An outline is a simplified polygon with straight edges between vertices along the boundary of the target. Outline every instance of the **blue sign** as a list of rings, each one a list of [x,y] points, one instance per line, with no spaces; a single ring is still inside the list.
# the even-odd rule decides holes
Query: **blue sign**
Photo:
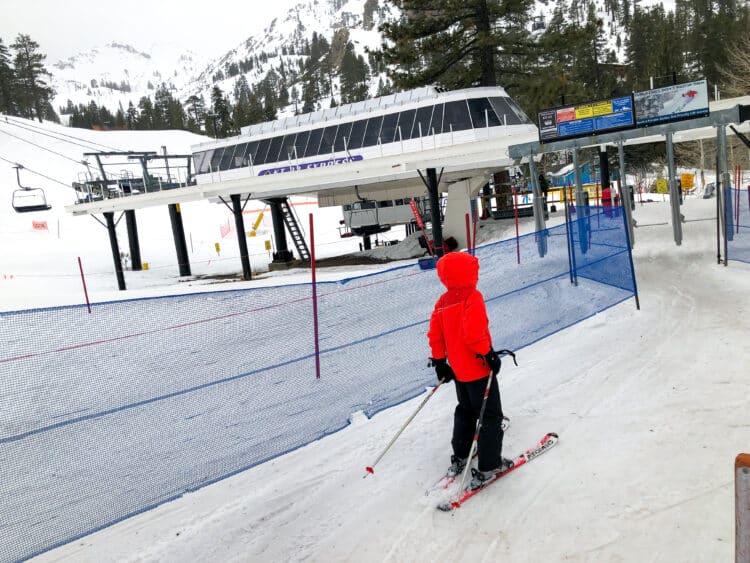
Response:
[[[360,155],[352,155],[352,156],[333,158],[317,161],[297,164],[293,164],[261,170],[257,175],[260,176],[290,172],[299,170],[303,170],[322,167],[326,167],[349,162],[362,161],[364,156]]]
[[[595,135],[635,127],[634,99],[632,95],[594,101],[576,105],[541,110],[538,115],[539,136],[542,143],[565,139]]]

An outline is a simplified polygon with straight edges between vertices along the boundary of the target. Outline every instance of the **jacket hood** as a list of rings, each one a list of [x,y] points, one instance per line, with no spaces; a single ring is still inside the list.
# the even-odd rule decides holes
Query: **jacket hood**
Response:
[[[437,265],[437,271],[439,279],[447,289],[468,288],[475,289],[478,281],[479,265],[479,261],[476,257],[466,253],[460,252],[450,252],[438,260]]]

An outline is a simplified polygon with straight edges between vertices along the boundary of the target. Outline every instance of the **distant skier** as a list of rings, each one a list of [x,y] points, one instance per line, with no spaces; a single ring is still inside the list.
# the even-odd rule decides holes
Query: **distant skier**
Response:
[[[457,475],[463,471],[468,460],[488,378],[492,378],[478,441],[478,471],[472,470],[473,476],[470,488],[476,488],[495,474],[510,467],[513,462],[501,457],[503,436],[502,423],[503,415],[499,390],[496,376],[500,369],[501,363],[498,353],[493,350],[487,314],[483,296],[477,289],[479,262],[475,256],[461,252],[452,252],[437,261],[437,273],[447,291],[436,301],[427,335],[432,355],[431,360],[439,380],[449,381],[454,379],[458,403],[455,410],[452,441],[453,453],[448,474]]]

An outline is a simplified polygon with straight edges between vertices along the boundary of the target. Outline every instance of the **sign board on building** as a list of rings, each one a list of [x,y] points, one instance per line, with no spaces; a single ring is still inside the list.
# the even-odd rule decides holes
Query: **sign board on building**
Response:
[[[704,79],[684,84],[674,85],[657,89],[634,93],[636,121],[638,127],[707,116],[709,112],[708,90],[707,81]]]
[[[633,99],[632,94],[608,99],[541,110],[538,115],[538,122],[540,139],[542,143],[565,139],[595,135],[618,130],[631,128],[635,126],[635,117]]]

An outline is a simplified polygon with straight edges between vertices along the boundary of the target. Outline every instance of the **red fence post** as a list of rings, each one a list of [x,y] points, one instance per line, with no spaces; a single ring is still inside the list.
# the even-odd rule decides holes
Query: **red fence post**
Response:
[[[91,308],[84,275],[81,259],[82,258],[78,257],[78,263],[82,281],[86,302],[88,309],[88,313],[91,314]]]
[[[470,226],[470,220],[469,213],[465,214],[466,237],[466,242],[467,252],[472,255],[472,246]]]
[[[314,236],[314,219],[311,212],[309,216],[310,242],[310,254],[312,281],[313,322],[314,326],[315,365],[316,367],[316,379],[320,379],[320,364],[319,341],[319,336],[317,298],[316,275],[315,247]]]
[[[517,250],[517,263],[520,264],[520,241],[519,234],[518,211],[517,198],[516,194],[516,190],[515,186],[511,186],[513,202],[514,210],[515,222]]]
[[[473,228],[472,251],[472,255],[476,255],[476,244],[477,226],[479,218],[478,216],[478,212],[475,208],[473,216]]]

